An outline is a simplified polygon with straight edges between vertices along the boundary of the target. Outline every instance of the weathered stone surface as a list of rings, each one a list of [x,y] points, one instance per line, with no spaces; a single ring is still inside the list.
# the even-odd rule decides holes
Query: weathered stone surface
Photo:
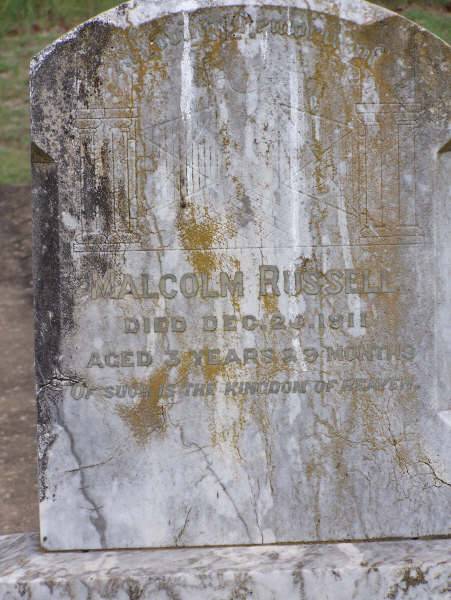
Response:
[[[444,600],[449,597],[451,582],[451,541],[420,541],[351,543],[316,545],[276,545],[269,547],[173,549],[50,554],[40,551],[37,535],[19,535],[0,538],[0,600],[83,600],[167,600],[222,600],[251,598],[255,600],[377,600]]]
[[[43,52],[32,64],[32,85],[37,349],[42,543],[49,550],[287,542],[422,536],[450,533],[451,459],[450,249],[451,215],[445,167],[449,162],[449,47],[417,26],[381,8],[359,2],[250,1],[239,7],[236,1],[131,2],[85,24]]]

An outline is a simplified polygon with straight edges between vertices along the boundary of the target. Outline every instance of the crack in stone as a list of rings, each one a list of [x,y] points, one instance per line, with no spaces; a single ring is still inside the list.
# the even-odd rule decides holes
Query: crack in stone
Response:
[[[242,524],[245,530],[247,535],[250,542],[254,541],[253,540],[251,535],[247,524],[245,520],[241,514],[235,501],[225,485],[216,472],[213,468],[210,460],[203,448],[194,442],[191,442],[191,445],[197,448],[202,455],[205,461],[207,470],[211,473],[216,481],[220,486],[229,500],[233,507],[238,518]]]
[[[441,478],[437,473],[435,469],[432,465],[429,459],[419,460],[419,464],[423,464],[429,468],[435,480],[441,484],[435,487],[441,487],[441,485],[451,487],[451,482],[449,482]]]
[[[110,458],[104,461],[97,463],[89,465],[83,466],[77,467],[79,468],[63,471],[66,473],[79,473],[80,471],[87,470],[101,466],[105,465],[109,463],[113,460],[114,457],[110,457]]]
[[[89,487],[86,483],[82,461],[76,449],[75,441],[73,435],[62,418],[58,409],[57,408],[58,423],[68,436],[71,452],[79,466],[78,469],[80,475],[81,483],[80,489],[85,500],[91,505],[92,509],[89,509],[95,514],[88,517],[92,525],[93,525],[99,536],[101,547],[106,548],[107,546],[106,533],[107,523],[105,518],[101,512],[101,507],[99,507],[91,496],[88,491]]]
[[[82,383],[79,379],[73,377],[65,376],[54,376],[52,379],[43,384],[38,386],[38,395],[46,389],[48,388],[59,389],[58,383],[64,384],[69,383],[74,385]]]
[[[184,524],[175,538],[175,546],[178,546],[180,540],[184,534],[186,529],[189,522],[189,517],[192,510],[192,506],[190,506],[186,514]]]
[[[256,523],[258,529],[260,534],[261,539],[261,543],[264,544],[264,535],[260,525],[259,519],[257,502],[257,498],[252,486],[252,482],[249,473],[247,473],[248,480],[251,493],[252,506],[253,506]],[[257,482],[258,496],[260,493],[260,484],[257,478],[256,484]]]

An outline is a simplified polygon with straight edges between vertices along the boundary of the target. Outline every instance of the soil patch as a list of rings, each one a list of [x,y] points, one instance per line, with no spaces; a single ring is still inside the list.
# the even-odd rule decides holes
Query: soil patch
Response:
[[[31,191],[29,186],[0,186],[0,474],[0,534],[38,530],[38,506],[36,464],[36,415],[33,364],[32,276],[31,257]]]

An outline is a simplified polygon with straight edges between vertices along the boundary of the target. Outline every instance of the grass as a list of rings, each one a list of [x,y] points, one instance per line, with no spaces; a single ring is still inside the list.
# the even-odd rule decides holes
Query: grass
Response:
[[[409,19],[416,22],[451,44],[451,0],[382,0],[375,2],[384,6],[389,9],[397,12]]]
[[[121,0],[0,0],[0,184],[25,184],[30,182],[29,155],[28,78],[28,70],[31,57],[67,30],[91,16],[118,4]],[[451,25],[450,0],[381,0],[379,3],[406,16],[451,43]]]
[[[29,158],[29,128],[28,105],[28,66],[31,56],[51,42],[58,34],[55,30],[43,33],[25,33],[15,36],[6,36],[1,40],[3,44],[0,53],[0,184],[16,184],[29,183],[30,179]]]
[[[425,28],[431,31],[446,41],[451,44],[451,14],[444,14],[440,12],[432,12],[420,7],[412,7],[401,14],[406,17],[416,22]]]
[[[29,65],[31,57],[75,25],[119,3],[115,0],[0,0],[0,184],[25,184],[30,182],[29,153],[28,77]]]
[[[114,6],[119,3],[112,0],[3,0],[0,9],[0,34],[17,31],[17,23],[21,23],[21,29],[33,27],[48,28],[49,26],[59,25],[64,28],[70,27]]]

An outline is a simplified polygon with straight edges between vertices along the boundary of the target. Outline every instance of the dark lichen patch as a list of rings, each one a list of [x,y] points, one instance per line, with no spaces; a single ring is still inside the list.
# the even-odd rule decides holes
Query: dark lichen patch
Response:
[[[51,448],[58,438],[57,434],[52,432],[54,419],[54,414],[49,404],[50,400],[42,394],[38,394],[38,432],[39,436],[38,453],[38,473],[39,495],[39,501],[42,502],[48,498],[48,483],[47,470],[49,459],[48,455]]]
[[[61,351],[62,316],[60,312],[62,299],[60,252],[61,248],[60,237],[58,175],[56,163],[51,162],[39,163],[34,162],[33,167],[33,184],[37,193],[35,197],[33,220],[33,264],[35,308],[36,315],[35,326],[35,346],[37,370],[37,386],[42,386],[52,379],[54,375],[60,371],[59,362]],[[65,316],[70,318],[70,311]]]
[[[252,222],[256,222],[257,218],[255,207],[252,206],[252,200],[246,192],[245,187],[239,177],[235,176],[232,176],[232,180],[236,191],[236,199],[238,200],[240,209],[237,215],[237,224],[242,228],[244,228]],[[228,143],[230,146],[230,141]]]
[[[421,567],[415,567],[409,568],[410,567],[403,569],[400,579],[400,583],[393,585],[386,596],[391,600],[396,600],[397,598],[401,598],[410,593],[410,589],[427,584],[426,574]]]
[[[87,228],[95,230],[100,227],[104,234],[107,235],[113,230],[115,224],[113,220],[113,206],[112,199],[114,195],[111,185],[113,179],[111,153],[108,140],[104,140],[101,147],[101,159],[100,164],[96,161],[89,148],[90,141],[84,140],[84,163],[85,167],[83,193],[84,202],[83,205],[83,218]]]
[[[106,55],[110,49],[111,39],[114,29],[111,25],[105,24],[99,21],[95,20],[87,23],[80,30],[78,43],[79,44],[77,65],[81,72],[79,72],[80,82],[78,101],[81,106],[88,108],[97,102],[101,107],[104,84],[102,74],[102,66]]]

